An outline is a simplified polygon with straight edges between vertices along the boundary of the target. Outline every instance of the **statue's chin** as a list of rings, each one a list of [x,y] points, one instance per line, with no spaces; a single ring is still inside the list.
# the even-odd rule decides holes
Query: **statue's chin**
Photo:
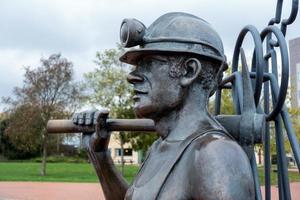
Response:
[[[155,116],[155,108],[151,105],[140,105],[136,104],[134,107],[134,112],[137,118],[146,118],[153,119]]]

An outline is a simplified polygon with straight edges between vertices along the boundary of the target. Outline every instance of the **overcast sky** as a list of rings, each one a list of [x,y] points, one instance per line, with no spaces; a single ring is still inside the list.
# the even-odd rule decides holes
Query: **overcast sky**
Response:
[[[178,11],[187,12],[198,16],[210,22],[220,35],[223,40],[226,55],[230,60],[232,55],[232,50],[239,31],[247,24],[254,24],[260,32],[273,16],[275,12],[276,0],[226,0],[222,1],[218,0],[25,0],[0,0],[0,97],[10,95],[13,87],[22,85],[23,75],[25,66],[30,66],[35,67],[39,65],[39,61],[41,57],[47,57],[51,54],[56,53],[60,53],[74,63],[75,75],[76,79],[80,80],[83,73],[93,70],[96,67],[93,61],[96,51],[101,51],[105,49],[116,47],[116,43],[119,42],[119,27],[123,18],[135,18],[141,21],[148,27],[156,18],[167,12]],[[299,17],[296,21],[288,30],[287,39],[291,39],[300,36],[300,22]],[[283,16],[286,18],[289,14],[291,0],[285,2]]]

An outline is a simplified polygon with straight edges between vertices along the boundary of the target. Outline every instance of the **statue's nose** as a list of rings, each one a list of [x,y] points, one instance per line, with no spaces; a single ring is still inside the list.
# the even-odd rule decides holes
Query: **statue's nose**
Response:
[[[127,76],[127,81],[132,84],[142,82],[144,81],[143,77],[136,75],[132,73],[129,73]]]

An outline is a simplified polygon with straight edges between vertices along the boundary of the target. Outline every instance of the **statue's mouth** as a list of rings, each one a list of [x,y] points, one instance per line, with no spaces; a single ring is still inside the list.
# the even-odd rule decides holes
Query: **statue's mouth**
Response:
[[[134,91],[135,95],[144,94],[148,94],[148,92],[146,91],[141,90],[137,89],[134,89]]]
[[[148,92],[146,91],[141,90],[137,89],[134,89],[134,93],[135,95],[133,97],[134,102],[135,101],[139,101],[140,100],[140,96],[143,95],[148,94]]]
[[[140,97],[138,95],[134,95],[133,98],[134,101],[136,102],[140,100]]]

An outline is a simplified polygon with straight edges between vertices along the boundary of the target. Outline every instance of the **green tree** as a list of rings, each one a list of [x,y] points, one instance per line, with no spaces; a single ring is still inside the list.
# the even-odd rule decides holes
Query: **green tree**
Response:
[[[2,147],[3,155],[9,159],[25,159],[30,158],[36,156],[40,153],[41,147],[41,137],[40,132],[42,128],[41,119],[39,115],[38,108],[32,106],[28,104],[24,104],[19,106],[9,113],[9,117],[3,122],[6,122],[6,126],[3,132],[3,139],[2,137],[3,146]]]
[[[131,109],[132,100],[131,99],[131,95],[132,91],[127,82],[126,79],[127,74],[130,69],[128,65],[121,63],[118,59],[121,49],[110,49],[103,52],[104,53],[98,52],[96,54],[96,58],[95,62],[97,67],[94,71],[90,72],[84,74],[84,80],[83,86],[86,92],[86,97],[89,104],[95,105],[99,105],[106,107],[110,109],[110,116],[116,118],[116,117],[123,118],[128,118],[133,117],[133,113]]]
[[[232,90],[230,89],[222,89],[221,94],[221,105],[220,114],[235,114],[233,103],[232,94]],[[214,96],[210,99],[209,106],[209,110],[213,115],[215,108],[215,96]],[[226,77],[230,75],[230,73],[229,69],[224,72],[224,77]]]
[[[6,143],[5,137],[4,133],[6,128],[7,128],[8,124],[8,120],[5,114],[1,113],[0,116],[0,154],[3,154],[5,145]]]
[[[289,112],[293,126],[294,130],[295,133],[297,138],[298,138],[298,142],[300,142],[300,108],[291,108],[290,107]],[[287,136],[286,134],[285,140],[285,144],[286,152],[291,152],[291,147]]]
[[[42,153],[41,175],[46,175],[46,162],[48,142],[49,138],[46,129],[47,122],[52,118],[61,117],[69,112],[77,106],[80,98],[80,91],[77,85],[73,80],[73,64],[65,58],[64,58],[59,54],[54,54],[46,59],[42,58],[40,61],[41,65],[36,68],[26,67],[24,76],[23,87],[16,87],[14,90],[14,98],[5,98],[5,102],[9,105],[11,110],[17,111],[23,107],[27,106],[33,109],[32,114],[38,115],[33,122],[35,125],[35,121],[39,121],[38,128],[34,126],[27,126],[26,123],[27,122],[26,118],[20,119],[21,114],[12,115],[19,119],[12,121],[14,122],[9,124],[8,130],[11,129],[21,134],[27,132],[33,134],[36,130],[40,133]],[[16,127],[24,123],[19,129]],[[24,115],[29,114],[27,109]]]

